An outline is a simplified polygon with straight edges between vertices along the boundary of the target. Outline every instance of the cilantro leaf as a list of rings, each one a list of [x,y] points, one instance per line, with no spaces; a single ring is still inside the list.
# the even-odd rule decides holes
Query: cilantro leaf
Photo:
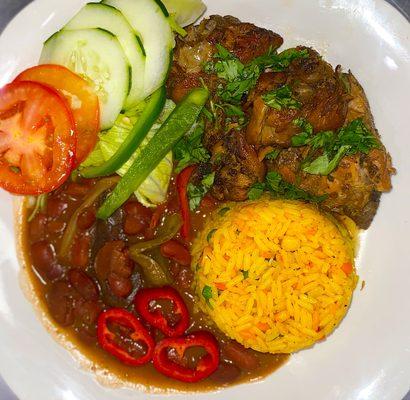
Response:
[[[281,72],[287,69],[293,60],[301,58],[308,58],[309,54],[307,49],[299,50],[295,48],[291,48],[278,53],[271,51],[273,50],[268,51],[265,55],[260,56],[253,60],[252,63],[256,64],[263,70],[268,68],[275,72]]]
[[[293,124],[301,129],[301,131],[308,134],[309,136],[313,134],[313,126],[304,118],[300,117],[294,120],[293,119]]]
[[[280,150],[279,149],[275,149],[270,152],[266,154],[264,158],[267,160],[275,160],[278,156],[280,154]]]
[[[174,156],[177,162],[175,170],[178,173],[186,167],[193,164],[201,163],[205,163],[209,161],[211,156],[207,149],[205,149],[202,143],[204,128],[203,123],[199,123],[189,134],[181,139],[174,148]]]
[[[350,147],[347,153],[350,155],[359,152],[367,154],[371,149],[380,147],[378,140],[366,126],[361,118],[358,118],[349,123],[348,125],[340,129],[338,136],[338,142],[341,145],[349,145]]]
[[[249,277],[249,271],[247,270],[240,270],[243,275],[243,278],[246,279]]]
[[[328,153],[323,154],[307,165],[303,166],[303,171],[310,174],[323,175],[328,175],[337,167],[341,160],[346,154],[350,146],[344,146],[340,147],[338,151],[334,157],[330,160]]]
[[[278,172],[272,171],[266,175],[265,182],[252,185],[248,193],[248,198],[251,200],[255,200],[261,197],[264,191],[266,191],[270,193],[273,198],[282,198],[294,200],[302,200],[317,203],[326,199],[328,195],[318,196],[313,195],[294,185],[283,180],[282,176]]]
[[[212,289],[210,286],[206,285],[205,285],[202,290],[202,295],[204,298],[206,302],[211,307],[210,300],[213,296]]]
[[[248,199],[251,200],[255,200],[259,199],[262,195],[265,189],[265,185],[264,183],[256,182],[258,183],[254,183],[250,188],[248,192]]]
[[[306,159],[303,163],[303,171],[311,174],[322,175],[327,175],[336,169],[343,157],[347,155],[352,155],[360,152],[366,154],[373,148],[378,148],[380,145],[376,138],[368,129],[360,118],[354,120],[344,127],[339,130],[337,134],[331,131],[320,132],[314,136],[307,139],[304,145],[310,145],[313,150],[323,149],[323,154],[312,161]],[[296,143],[293,137],[291,143]]]
[[[214,172],[204,176],[199,185],[195,185],[191,183],[188,184],[187,190],[189,201],[189,206],[192,211],[196,210],[199,206],[203,198],[207,193],[210,189],[214,182],[215,174]]]
[[[297,147],[308,145],[310,137],[308,133],[307,132],[303,132],[293,136],[291,139],[292,146]]]
[[[229,207],[225,207],[221,209],[218,212],[218,213],[220,216],[224,216],[229,210],[230,212],[230,208]]]
[[[209,232],[207,236],[207,242],[209,243],[213,236],[217,230],[218,229],[213,229],[210,231]]]
[[[292,97],[292,92],[288,84],[283,86],[276,89],[268,92],[262,96],[263,101],[270,107],[278,110],[282,110],[282,108],[295,109],[301,109],[301,103]]]

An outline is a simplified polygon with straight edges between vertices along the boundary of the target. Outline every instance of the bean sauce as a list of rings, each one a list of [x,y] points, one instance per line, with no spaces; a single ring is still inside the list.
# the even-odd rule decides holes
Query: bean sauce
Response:
[[[99,347],[96,332],[97,318],[101,311],[116,306],[135,312],[132,301],[138,289],[150,286],[140,266],[132,261],[128,249],[132,243],[152,239],[165,214],[179,212],[173,178],[166,203],[153,210],[142,205],[133,197],[106,221],[96,219],[97,202],[80,214],[74,239],[68,260],[59,260],[58,254],[62,236],[70,218],[97,181],[81,180],[65,184],[61,189],[48,195],[47,209],[27,224],[27,256],[35,274],[31,274],[37,292],[50,316],[87,357],[100,366],[108,369],[122,379],[145,385],[184,390],[209,390],[262,377],[274,370],[285,361],[287,356],[263,354],[245,348],[238,343],[227,338],[207,317],[195,310],[195,296],[192,289],[194,274],[191,267],[190,243],[184,242],[178,234],[173,239],[145,253],[156,261],[171,279],[171,283],[181,294],[190,312],[191,323],[188,332],[203,329],[210,331],[215,335],[220,345],[221,361],[217,371],[204,381],[194,384],[185,384],[162,376],[150,364],[140,367],[130,367],[122,364]],[[208,195],[192,218],[192,228],[195,233],[201,229],[207,216],[218,204]],[[184,356],[183,361],[188,366],[193,366],[202,354],[200,349],[192,349]],[[157,304],[172,323],[174,316],[171,304]],[[163,333],[143,322],[155,340],[161,340]]]

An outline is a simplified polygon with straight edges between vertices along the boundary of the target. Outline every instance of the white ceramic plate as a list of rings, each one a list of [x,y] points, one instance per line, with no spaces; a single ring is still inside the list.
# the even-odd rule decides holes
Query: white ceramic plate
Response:
[[[358,262],[360,278],[366,281],[365,289],[356,291],[351,309],[339,329],[324,342],[312,349],[293,355],[285,366],[262,382],[238,386],[217,393],[182,395],[186,399],[242,399],[257,398],[298,399],[302,398],[319,400],[336,399],[401,399],[410,387],[410,223],[409,219],[410,193],[410,139],[409,130],[410,94],[410,24],[388,4],[379,0],[207,0],[209,13],[230,14],[281,33],[286,40],[285,46],[303,44],[314,46],[334,65],[339,63],[353,71],[363,85],[369,98],[378,128],[398,170],[393,180],[394,190],[389,195],[383,195],[379,211],[371,227],[364,236]],[[25,299],[19,286],[19,267],[15,253],[12,202],[11,196],[0,192],[0,373],[21,400],[91,400],[146,399],[152,397],[141,392],[127,389],[112,390],[100,386],[90,374],[81,370],[71,355],[51,338],[34,314],[32,305]],[[63,25],[86,0],[36,0],[15,18],[0,38],[0,86],[12,79],[19,71],[36,63],[44,40]]]

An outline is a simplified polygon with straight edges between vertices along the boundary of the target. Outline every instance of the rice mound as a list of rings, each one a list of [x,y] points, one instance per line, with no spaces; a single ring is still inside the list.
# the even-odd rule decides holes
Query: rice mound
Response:
[[[323,214],[315,206],[295,201],[262,199],[257,201],[225,206],[214,213],[194,242],[192,251],[195,276],[195,290],[199,300],[198,307],[210,316],[222,332],[245,346],[261,352],[278,353],[291,353],[310,346],[329,335],[338,325],[347,312],[358,279],[354,266],[354,253],[352,243],[335,221]]]

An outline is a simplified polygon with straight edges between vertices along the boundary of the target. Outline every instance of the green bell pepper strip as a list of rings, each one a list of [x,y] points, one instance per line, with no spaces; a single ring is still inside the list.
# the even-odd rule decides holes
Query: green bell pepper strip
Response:
[[[117,185],[109,197],[104,202],[97,213],[97,217],[101,219],[106,219],[112,215],[132,195],[166,155],[175,145],[189,130],[193,125],[199,116],[208,98],[209,94],[208,90],[204,88],[198,88],[192,90],[177,106],[154,136],[142,150],[132,165]]]
[[[161,113],[164,107],[166,99],[166,91],[165,87],[161,87],[151,95],[141,115],[132,129],[129,133],[126,139],[111,158],[99,166],[93,166],[82,169],[80,173],[84,178],[91,178],[111,175],[123,166],[130,158],[142,142]]]

